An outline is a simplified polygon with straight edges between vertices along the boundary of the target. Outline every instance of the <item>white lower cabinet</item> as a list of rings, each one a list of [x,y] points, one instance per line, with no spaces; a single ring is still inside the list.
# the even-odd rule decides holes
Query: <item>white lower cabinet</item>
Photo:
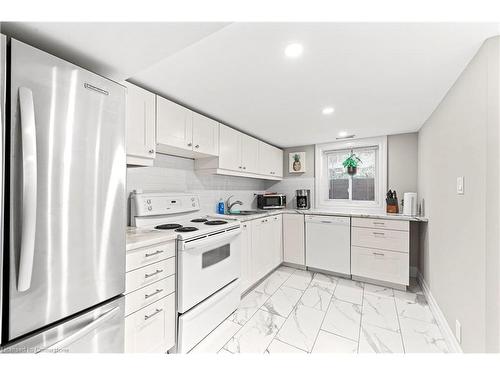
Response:
[[[127,252],[127,264],[125,302],[125,352],[130,353],[164,353],[175,345],[175,329],[176,325],[175,310],[175,262],[174,241],[162,244],[137,249]]]
[[[392,284],[396,284],[403,287],[409,285],[409,221],[378,220],[359,218],[353,218],[351,232],[351,272],[353,276]]]
[[[377,249],[352,246],[351,251],[352,262],[351,266],[352,274],[358,276],[373,280],[377,280],[402,285],[408,285],[409,277],[409,263],[408,254],[404,253]]]
[[[164,353],[169,349],[175,345],[175,293],[172,293],[166,297],[130,315],[125,318],[125,353]]]
[[[284,262],[305,266],[305,249],[304,214],[283,214],[283,252]]]
[[[249,221],[243,223],[242,240],[242,266],[241,273],[242,291],[245,291],[283,262],[282,235],[282,214]]]
[[[246,291],[252,284],[252,225],[252,221],[242,223],[241,242],[241,268],[240,283],[242,291]]]

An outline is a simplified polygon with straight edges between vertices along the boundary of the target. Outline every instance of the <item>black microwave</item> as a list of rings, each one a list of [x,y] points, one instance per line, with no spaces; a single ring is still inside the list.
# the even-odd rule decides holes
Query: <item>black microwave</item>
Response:
[[[266,195],[259,194],[261,195],[257,195],[257,207],[260,209],[276,209],[285,208],[286,206],[286,195],[282,194],[264,194]]]

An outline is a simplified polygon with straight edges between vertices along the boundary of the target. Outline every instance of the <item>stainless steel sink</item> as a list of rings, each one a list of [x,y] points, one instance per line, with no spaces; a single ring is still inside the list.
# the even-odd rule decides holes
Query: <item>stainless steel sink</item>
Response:
[[[262,213],[260,211],[250,210],[243,210],[238,212],[228,213],[227,215],[233,216],[250,215]]]

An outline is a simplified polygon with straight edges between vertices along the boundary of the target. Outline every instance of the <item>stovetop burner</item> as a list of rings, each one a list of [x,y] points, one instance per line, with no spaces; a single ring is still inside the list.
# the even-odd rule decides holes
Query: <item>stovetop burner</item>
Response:
[[[201,223],[206,222],[209,220],[205,218],[199,218],[191,220],[191,222],[196,223]]]
[[[195,227],[182,227],[177,229],[174,231],[179,232],[189,232],[196,231],[199,229]]]
[[[221,220],[209,220],[211,221],[207,221],[203,224],[210,225],[220,225],[227,224],[227,221]]]
[[[155,226],[155,229],[166,230],[170,230],[180,228],[183,226],[180,224],[161,224],[163,225],[159,225]]]

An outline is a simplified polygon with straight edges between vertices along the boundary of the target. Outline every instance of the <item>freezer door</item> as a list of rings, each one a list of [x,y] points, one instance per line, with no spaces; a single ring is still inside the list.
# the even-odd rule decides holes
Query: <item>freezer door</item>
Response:
[[[36,335],[7,347],[2,351],[6,353],[124,353],[124,317],[125,305],[124,296],[119,298],[103,306],[81,315]]]
[[[10,124],[11,144],[10,167],[10,219],[8,307],[8,342],[14,339],[110,299],[124,292],[125,278],[125,230],[126,226],[125,195],[126,156],[125,151],[125,91],[124,87],[13,39],[11,45],[11,119]]]

